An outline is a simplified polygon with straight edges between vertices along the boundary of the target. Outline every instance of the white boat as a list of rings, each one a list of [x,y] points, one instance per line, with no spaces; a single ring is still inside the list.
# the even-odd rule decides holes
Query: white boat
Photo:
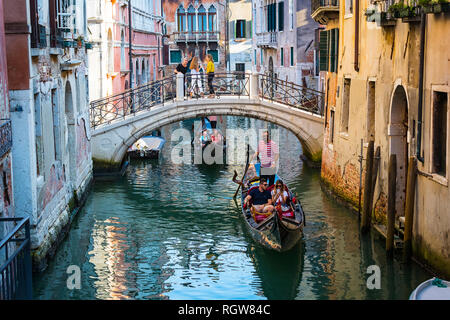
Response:
[[[410,295],[409,300],[450,300],[450,282],[436,278],[432,278],[420,284]]]
[[[149,136],[144,136],[138,140],[130,147],[128,151],[128,155],[132,158],[140,158],[157,159],[162,148],[165,143],[165,139],[161,137]]]

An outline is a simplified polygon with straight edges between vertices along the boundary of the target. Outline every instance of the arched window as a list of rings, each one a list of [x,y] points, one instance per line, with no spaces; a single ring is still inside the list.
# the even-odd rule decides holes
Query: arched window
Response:
[[[180,6],[177,11],[177,17],[178,31],[180,32],[184,32],[185,30],[185,25],[186,13],[183,7],[181,6]]]
[[[113,49],[113,45],[112,32],[110,28],[108,31],[107,39],[108,43],[108,49],[107,60],[108,68],[107,66],[108,73],[112,73],[114,69],[113,66],[113,60],[114,56]]]
[[[193,6],[191,4],[188,9],[188,15],[187,19],[188,23],[188,31],[193,32],[195,32],[196,31],[195,10]]]
[[[208,30],[211,32],[216,30],[216,10],[214,6],[212,5],[208,10]]]
[[[125,63],[126,65],[125,52],[125,35],[123,30],[122,29],[121,36],[121,70],[125,70],[126,68]]]
[[[142,61],[142,66],[141,71],[142,69],[142,74],[141,78],[142,84],[146,83],[147,82],[146,71],[145,61],[143,59]]]
[[[206,32],[207,31],[206,22],[206,11],[202,4],[199,8],[198,11],[198,31],[202,32]]]

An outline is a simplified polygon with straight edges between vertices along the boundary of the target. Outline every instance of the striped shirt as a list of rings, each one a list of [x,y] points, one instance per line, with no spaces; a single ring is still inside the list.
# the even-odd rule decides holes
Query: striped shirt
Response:
[[[279,154],[279,149],[277,144],[271,140],[270,139],[269,143],[265,143],[265,141],[261,140],[258,145],[258,151],[262,167],[269,167],[274,163],[275,159],[275,154]]]

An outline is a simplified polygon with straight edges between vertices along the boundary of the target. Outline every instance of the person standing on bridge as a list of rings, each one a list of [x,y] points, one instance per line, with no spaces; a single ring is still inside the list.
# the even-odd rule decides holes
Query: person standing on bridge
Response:
[[[215,93],[214,91],[212,82],[214,77],[214,73],[215,69],[212,55],[210,54],[209,53],[206,57],[206,61],[207,65],[206,70],[208,81],[209,93],[211,94],[207,97],[214,97]]]
[[[250,161],[251,162],[254,158],[259,156],[261,164],[260,171],[260,176],[261,180],[265,179],[269,182],[269,186],[273,185],[275,180],[276,168],[276,164],[278,160],[279,156],[279,147],[275,142],[271,140],[269,132],[266,129],[263,133],[263,139],[259,142],[257,150]]]

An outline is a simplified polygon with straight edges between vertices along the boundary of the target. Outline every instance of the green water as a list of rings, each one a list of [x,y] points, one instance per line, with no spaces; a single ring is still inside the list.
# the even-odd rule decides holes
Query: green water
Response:
[[[320,189],[320,171],[304,167],[300,159],[301,145],[290,132],[280,128],[280,175],[292,190],[298,194],[306,214],[306,225],[303,238],[293,250],[283,253],[275,253],[258,247],[249,236],[239,210],[232,198],[237,186],[231,180],[234,170],[242,172],[242,165],[176,165],[170,162],[171,141],[167,141],[161,158],[156,161],[132,161],[124,177],[109,181],[96,181],[84,207],[74,221],[69,234],[44,272],[34,275],[34,295],[36,299],[407,299],[414,287],[432,276],[414,263],[405,264],[396,259],[392,261],[386,258],[383,243],[372,235],[360,236],[358,217],[326,196]],[[381,289],[367,289],[367,268],[370,264],[379,266],[381,273]],[[67,289],[67,269],[72,264],[81,269],[81,289]],[[262,128],[265,124],[260,121],[238,118],[228,118],[228,128]],[[163,129],[168,137],[171,130],[181,127],[191,128],[192,120]]]

